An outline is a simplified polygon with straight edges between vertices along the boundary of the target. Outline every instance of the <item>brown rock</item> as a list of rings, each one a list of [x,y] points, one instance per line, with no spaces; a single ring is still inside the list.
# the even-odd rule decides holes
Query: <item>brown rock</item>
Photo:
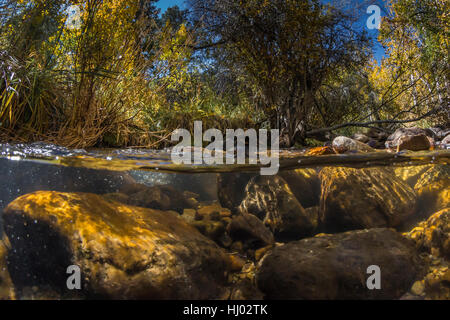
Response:
[[[423,135],[406,136],[400,137],[398,141],[397,148],[397,152],[398,152],[402,150],[419,151],[424,150],[429,150],[432,146],[433,144],[431,138],[427,137],[426,135],[422,134]]]
[[[251,179],[246,188],[246,192],[245,197],[240,206],[241,213],[248,213],[253,214],[263,221],[270,229],[273,233],[276,239],[282,241],[302,238],[311,235],[315,227],[303,208],[294,195],[285,180],[279,176],[258,176]]]
[[[449,207],[434,214],[425,221],[418,224],[419,225],[409,232],[404,234],[405,236],[415,241],[418,249],[431,253],[436,256],[440,256],[450,260],[450,207]]]
[[[260,261],[257,267],[256,278],[258,288],[264,293],[266,299],[397,299],[407,292],[421,271],[421,261],[412,243],[393,230],[387,229],[370,229],[304,239],[276,247]],[[372,265],[380,266],[381,273],[381,290],[368,290],[366,283],[368,277],[367,268]]]
[[[369,168],[359,169],[339,167],[328,167],[323,169],[320,174],[322,182],[322,193],[320,207],[320,220],[327,232],[336,232],[349,230],[382,227],[395,227],[400,225],[416,212],[416,194],[412,188],[383,168]]]
[[[218,192],[218,196],[220,203],[222,207],[230,209],[234,213],[238,212],[238,208],[245,196],[245,189],[247,185],[251,178],[256,176],[258,174],[252,173],[220,173],[217,178]]]
[[[82,290],[76,290],[88,298],[137,299],[208,299],[220,296],[222,284],[225,280],[224,273],[229,265],[227,257],[217,245],[203,236],[185,222],[175,213],[124,205],[118,202],[109,201],[100,196],[84,193],[63,193],[42,191],[25,195],[12,201],[4,211],[5,232],[11,240],[11,247],[8,252],[11,279],[19,292],[25,287],[47,285],[63,296],[71,294],[66,286],[66,268],[71,265],[79,266],[83,275]]]
[[[427,138],[428,134],[426,130],[418,128],[401,128],[396,130],[393,134],[389,136],[385,144],[387,149],[409,150],[413,151],[424,150],[428,150],[430,147],[430,142]]]
[[[235,241],[239,241],[246,244],[246,247],[252,248],[254,249],[269,245],[274,243],[273,235],[269,229],[255,216],[247,213],[243,213],[243,214],[235,216],[227,227],[227,231],[231,238]]]
[[[126,203],[130,205],[161,210],[172,210],[181,214],[184,208],[195,208],[198,204],[195,198],[187,198],[191,195],[181,192],[169,185],[158,185],[160,186],[147,187],[136,193],[130,194]]]
[[[10,277],[8,268],[7,259],[7,253],[8,249],[7,249],[10,244],[8,239],[5,235],[4,237],[0,242],[0,300],[14,300],[15,298],[14,286]]]
[[[294,170],[282,171],[278,175],[286,181],[290,189],[296,198],[304,208],[306,208],[314,206],[319,205],[321,189],[320,191],[320,181],[317,171],[313,169],[298,169]]]

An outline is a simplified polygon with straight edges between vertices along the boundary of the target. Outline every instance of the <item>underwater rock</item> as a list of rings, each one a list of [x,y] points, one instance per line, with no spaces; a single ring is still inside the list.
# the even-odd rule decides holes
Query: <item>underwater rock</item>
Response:
[[[445,208],[450,207],[450,167],[443,165],[434,165],[424,172],[417,181],[414,187],[418,196],[418,200],[420,216],[419,218],[428,218],[430,214]]]
[[[241,213],[249,213],[255,215],[269,227],[278,241],[287,241],[295,239],[300,239],[311,235],[315,227],[302,206],[296,198],[284,179],[279,176],[258,176],[251,179],[246,188],[245,197],[239,208]]]
[[[418,128],[401,128],[396,130],[393,134],[388,137],[385,145],[387,149],[410,150],[412,151],[427,150],[430,148],[430,140],[427,138],[428,134],[426,130]]]
[[[7,248],[9,245],[9,240],[5,235],[1,241],[0,239],[0,300],[14,300],[15,298],[14,286],[11,280],[8,269],[7,260]]]
[[[450,268],[448,264],[447,265],[438,267],[434,267],[424,278],[424,287],[425,299],[440,300],[450,300]]]
[[[258,175],[254,173],[247,173],[241,172],[239,173],[222,173],[218,175],[217,180],[218,195],[219,201],[222,207],[230,209],[234,212],[238,212],[238,208],[245,196],[245,189],[247,185],[251,178]]]
[[[339,232],[348,230],[381,227],[395,227],[400,225],[416,212],[416,195],[413,189],[401,180],[382,168],[368,168],[360,169],[340,167],[326,167],[319,173],[322,181],[322,191],[320,207],[320,221],[327,232]]]
[[[198,208],[197,209],[197,214],[201,216],[202,219],[216,220],[220,220],[222,218],[227,217],[231,217],[231,212],[229,209],[221,207],[220,204],[216,203],[211,203],[213,204],[200,204]]]
[[[450,207],[450,180],[448,179],[446,180],[441,180],[437,182],[419,189],[418,191],[417,189],[419,207],[420,217],[427,218],[431,213],[435,212],[444,208]]]
[[[369,146],[359,141],[346,137],[342,136],[338,136],[333,140],[332,145],[333,149],[338,153],[340,154],[350,152],[375,152],[376,150]]]
[[[422,165],[418,166],[406,166],[394,167],[393,169],[396,176],[405,182],[410,186],[414,188],[414,187],[420,178],[423,174],[425,172],[430,169],[433,165]]]
[[[403,167],[397,167],[394,169],[395,175],[414,188],[418,196],[418,214],[415,222],[428,218],[433,213],[442,209],[450,206],[450,170],[449,166],[437,164],[438,165],[427,165]]]
[[[232,240],[226,232],[226,227],[231,221],[231,212],[229,209],[223,208],[216,202],[211,203],[199,203],[197,209],[184,209],[183,213],[181,217],[183,219],[198,230],[201,233],[205,236],[214,241],[222,247],[227,248],[232,244]]]
[[[421,260],[416,251],[413,243],[393,230],[380,228],[376,229],[353,231],[331,235],[323,235],[292,242],[276,247],[261,260],[257,266],[256,277],[257,286],[264,294],[266,299],[397,299],[407,292],[421,271]],[[367,268],[372,265],[379,266],[381,271],[381,290],[369,290],[365,281],[371,276],[367,272]]]
[[[62,296],[71,294],[66,286],[67,277],[66,270],[69,265],[79,266],[82,275],[81,290],[73,290],[87,298],[140,299],[210,299],[220,296],[222,286],[229,263],[226,255],[219,247],[181,219],[177,213],[130,206],[108,200],[95,194],[50,192],[42,191],[22,196],[11,202],[4,211],[5,232],[11,241],[11,248],[8,252],[8,259],[11,278],[16,288],[16,293],[25,287],[42,284],[49,285]]]
[[[290,189],[294,195],[303,207],[306,208],[314,206],[319,205],[321,189],[321,183],[316,170],[312,169],[298,169],[294,170],[282,171],[278,174],[286,181]]]
[[[414,282],[409,292],[400,299],[417,300],[450,300],[450,266],[449,261],[429,254],[424,260],[427,266],[424,277]]]
[[[418,190],[426,186],[431,185],[440,181],[450,181],[450,166],[446,165],[430,165],[427,170],[423,172],[417,180],[416,184],[415,184],[413,189]]]
[[[407,237],[415,241],[418,249],[432,254],[432,255],[445,258],[450,260],[450,207],[449,207],[434,214],[425,221],[421,222],[414,229],[409,232],[404,234]]]
[[[138,183],[127,186],[121,189],[121,193],[106,194],[104,196],[112,200],[118,201],[130,205],[161,210],[171,210],[176,211],[181,214],[185,208],[195,208],[198,204],[197,200],[194,198],[199,196],[188,191],[182,192],[169,185],[161,185],[149,187]]]
[[[247,263],[242,267],[241,272],[232,274],[230,274],[230,280],[229,278],[230,285],[227,291],[225,296],[221,297],[225,300],[263,300],[263,295],[256,286],[255,281],[255,265],[252,261],[247,261]]]
[[[273,235],[269,229],[255,216],[251,214],[244,213],[234,217],[228,226],[227,231],[231,238],[235,241],[241,241],[245,247],[255,249],[263,247],[274,243],[274,239]]]

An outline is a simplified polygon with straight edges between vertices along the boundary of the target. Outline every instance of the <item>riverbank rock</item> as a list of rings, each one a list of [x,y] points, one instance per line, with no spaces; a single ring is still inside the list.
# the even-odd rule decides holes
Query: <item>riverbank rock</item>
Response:
[[[360,169],[340,167],[326,167],[320,173],[322,184],[322,192],[320,204],[320,221],[327,232],[338,232],[350,230],[380,227],[398,227],[416,212],[416,194],[412,188],[383,168],[368,168]]]
[[[343,154],[341,153],[356,152],[375,152],[376,150],[369,146],[361,142],[347,137],[341,136],[339,136],[334,139],[332,143],[332,146],[336,153]]]
[[[257,267],[256,278],[258,287],[268,299],[397,299],[407,292],[421,271],[421,261],[412,243],[392,229],[375,229],[354,231],[331,235],[323,235],[292,242],[276,247],[261,260]],[[367,268],[372,265],[379,266],[381,271],[381,290],[368,290],[366,283],[368,277]]]
[[[435,256],[442,257],[450,261],[450,208],[446,208],[434,214],[425,221],[421,222],[414,229],[407,233],[405,233],[405,236],[415,241],[418,249],[429,253]]]
[[[245,192],[245,196],[239,208],[241,213],[249,213],[254,215],[263,221],[266,226],[271,230],[278,241],[286,241],[310,236],[315,228],[312,222],[284,179],[279,176],[258,176],[251,179],[246,188]]]
[[[296,198],[304,208],[306,208],[318,205],[320,200],[321,187],[321,183],[316,170],[312,169],[298,169],[294,170],[283,171],[279,173],[279,176],[283,178]]]
[[[423,150],[428,150],[432,145],[433,139],[427,135],[427,131],[423,129],[417,128],[401,128],[396,130],[393,134],[389,136],[385,144],[387,149],[396,149],[397,151],[404,150],[418,151]]]
[[[445,146],[446,145],[450,145],[450,134],[448,135],[441,141],[441,145]]]
[[[11,202],[4,211],[5,232],[10,240],[11,248],[8,252],[9,271],[17,293],[25,287],[46,285],[50,286],[63,297],[72,296],[66,286],[67,275],[66,268],[71,265],[79,266],[82,274],[82,290],[73,290],[87,298],[137,299],[206,299],[218,297],[229,263],[227,257],[219,247],[181,219],[177,213],[130,206],[108,200],[98,195],[83,193],[63,193],[42,191],[22,196]]]
[[[5,236],[0,242],[0,300],[14,300],[15,298],[14,286],[11,280],[8,269],[7,258],[7,251],[8,251],[7,247],[9,246],[9,239]]]
[[[362,133],[358,133],[354,134],[352,138],[357,141],[364,143],[366,143],[370,141],[370,138],[364,134]]]

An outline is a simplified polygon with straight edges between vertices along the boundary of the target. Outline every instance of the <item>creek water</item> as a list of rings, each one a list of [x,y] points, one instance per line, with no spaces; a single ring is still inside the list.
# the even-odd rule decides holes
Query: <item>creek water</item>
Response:
[[[61,193],[84,193],[104,195],[114,204],[125,203],[132,207],[143,207],[165,211],[175,211],[181,217],[196,211],[193,225],[227,254],[237,253],[241,260],[258,264],[258,250],[268,244],[263,241],[248,242],[237,233],[231,234],[229,223],[243,211],[257,217],[275,239],[277,245],[300,241],[322,234],[337,234],[353,230],[390,227],[396,228],[398,234],[407,232],[420,222],[425,220],[448,204],[450,150],[392,153],[386,152],[339,154],[316,156],[306,156],[304,150],[281,150],[277,178],[260,175],[261,164],[251,165],[181,165],[172,163],[169,150],[104,149],[74,150],[41,143],[28,144],[0,144],[0,213],[19,197],[42,191],[53,191]],[[10,237],[5,260],[17,298],[45,298],[48,290],[58,292],[57,297],[66,297],[55,288],[55,282],[67,277],[52,278],[42,275],[50,267],[40,263],[16,267],[26,260],[23,256],[13,254],[30,243],[11,239],[19,234],[26,237],[30,229],[19,231],[15,219],[6,220],[0,215],[0,232]],[[212,235],[195,221],[208,206],[216,206],[218,213],[230,211],[222,222],[225,232],[219,236]],[[298,290],[277,288],[265,282],[267,267],[263,266],[255,285],[265,298],[277,298],[275,291],[283,298],[313,298]],[[93,285],[83,297],[97,296],[111,297],[108,288],[99,289]],[[36,202],[12,212],[21,212],[33,219],[45,219],[31,213]],[[420,274],[406,284],[399,282],[399,293],[405,294]],[[157,199],[153,199],[152,187],[168,186]],[[187,199],[172,206],[163,203],[181,195]],[[302,218],[293,218],[296,210],[302,211]],[[180,296],[162,293],[164,298],[179,298]],[[337,297],[352,297],[341,290]],[[125,292],[123,297],[141,298]],[[309,227],[302,226],[301,219],[306,219]],[[140,186],[126,194],[130,186]],[[372,215],[363,216],[370,210],[377,211]],[[68,258],[73,263],[78,261],[76,256]],[[124,194],[133,201],[121,198]],[[152,293],[147,297],[160,298]],[[256,235],[257,240],[265,237]],[[64,289],[66,282],[59,285]],[[52,263],[60,263],[55,258]],[[230,287],[229,282],[222,287]]]

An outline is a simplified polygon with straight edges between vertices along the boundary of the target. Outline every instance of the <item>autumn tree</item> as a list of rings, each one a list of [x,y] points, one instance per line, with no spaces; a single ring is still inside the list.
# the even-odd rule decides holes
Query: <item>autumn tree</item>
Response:
[[[449,73],[449,39],[450,25],[449,21],[450,3],[446,1],[436,1],[426,0],[422,1],[400,0],[392,0],[389,7],[389,15],[383,19],[381,32],[379,38],[388,53],[380,65],[374,64],[369,77],[377,94],[378,104],[377,110],[384,115],[382,122],[397,124],[398,123],[413,123],[417,121],[429,121],[427,125],[440,124],[448,125],[450,118],[449,96],[450,92]]]
[[[325,79],[337,69],[363,64],[365,60],[364,47],[366,40],[364,33],[351,28],[353,20],[343,11],[317,0],[303,1],[280,0],[270,1],[257,0],[245,1],[235,1],[193,0],[191,4],[198,24],[203,24],[206,31],[203,42],[198,48],[213,48],[217,56],[217,61],[225,68],[232,71],[237,77],[245,80],[251,88],[251,93],[258,108],[266,114],[272,128],[280,128],[287,139],[286,144],[290,146],[296,141],[303,141],[309,128],[311,117],[317,113],[314,99]]]

